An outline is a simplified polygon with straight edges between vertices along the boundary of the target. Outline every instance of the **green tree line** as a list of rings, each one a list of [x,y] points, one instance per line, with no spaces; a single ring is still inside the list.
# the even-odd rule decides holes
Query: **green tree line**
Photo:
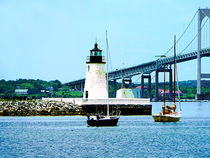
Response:
[[[0,98],[8,97],[8,98],[25,96],[26,97],[32,98],[53,97],[60,97],[69,98],[82,97],[84,94],[80,91],[71,90],[68,86],[62,84],[59,80],[47,81],[31,79],[19,79],[17,80],[11,80],[7,81],[3,80],[0,80]],[[196,89],[197,81],[195,80],[190,80],[188,81],[180,81],[179,84],[180,89],[184,95],[180,98],[187,99],[194,99],[196,94]],[[206,80],[202,80],[202,87],[201,91],[203,96],[210,96],[210,81]],[[114,97],[114,87],[113,82],[109,82],[109,95],[110,97]],[[15,93],[16,88],[17,89],[28,89],[28,94],[19,94]],[[152,95],[154,98],[155,94],[155,85],[153,82],[151,86],[152,88]],[[141,84],[133,84],[128,88],[135,88]],[[117,89],[121,89],[121,83],[117,83]],[[159,83],[159,89],[163,89],[163,83]],[[170,83],[166,82],[166,90],[169,90],[169,84]],[[146,97],[148,97],[148,93],[146,89],[145,91]],[[149,86],[146,83],[145,86]]]
[[[10,80],[9,81],[1,80],[0,81],[0,97],[3,98],[11,98],[24,96],[27,97],[32,98],[53,97],[80,97],[82,96],[82,92],[78,92],[72,91],[69,90],[69,87],[64,86],[59,80],[47,81],[39,80],[38,78],[37,80],[31,79],[19,79],[14,81]],[[15,93],[16,88],[17,89],[26,89],[28,90],[28,94],[21,94]]]

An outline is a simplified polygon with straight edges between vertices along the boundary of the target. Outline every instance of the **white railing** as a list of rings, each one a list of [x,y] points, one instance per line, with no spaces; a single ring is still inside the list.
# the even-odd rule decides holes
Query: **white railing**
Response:
[[[150,99],[148,98],[122,98],[121,99],[115,98],[110,98],[109,101],[109,104],[112,105],[139,105],[139,104],[143,105],[150,104]],[[106,99],[83,99],[82,104],[83,105],[98,105],[96,104],[102,105],[106,105],[108,102],[108,100]]]
[[[108,101],[107,99],[91,99],[75,98],[42,98],[42,100],[55,101],[70,102],[74,104],[81,105],[107,105]],[[151,104],[149,98],[119,98],[121,99],[115,98],[109,98],[109,104],[112,105],[146,105]]]

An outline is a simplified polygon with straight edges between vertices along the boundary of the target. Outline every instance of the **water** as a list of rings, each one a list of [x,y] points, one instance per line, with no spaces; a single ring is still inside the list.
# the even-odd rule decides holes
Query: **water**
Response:
[[[0,117],[0,157],[12,157],[16,158],[21,157],[80,157],[84,158],[89,157],[210,157],[210,102],[204,102],[202,103],[182,103],[182,117],[180,122],[174,123],[155,123],[151,116],[121,116],[118,127],[87,127],[86,122],[86,117],[79,116],[57,117]],[[161,108],[161,103],[153,103],[153,113],[159,112]]]

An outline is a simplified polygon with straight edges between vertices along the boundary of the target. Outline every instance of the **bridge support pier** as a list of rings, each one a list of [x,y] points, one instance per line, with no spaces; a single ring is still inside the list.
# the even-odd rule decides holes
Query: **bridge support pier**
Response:
[[[144,79],[148,79],[148,88],[147,88],[150,100],[151,101],[152,100],[151,89],[151,75],[150,74],[148,75],[142,75],[141,78],[141,98],[144,98],[144,88],[145,90],[144,83]]]
[[[124,82],[128,82],[129,89],[131,87],[132,83],[132,79],[131,78],[128,78],[124,79]]]
[[[122,79],[121,88],[125,88],[125,82],[124,78]]]
[[[159,99],[159,93],[158,91],[159,87],[158,89],[159,85],[159,72],[164,72],[164,70],[156,70],[155,79],[155,101],[158,101]],[[172,83],[172,69],[170,68],[171,69],[166,69],[165,72],[169,72],[169,99],[172,100],[173,98]]]
[[[116,98],[117,87],[117,83],[115,78],[113,85],[115,85],[113,87],[114,93],[113,97]]]
[[[156,70],[155,75],[155,101],[158,101],[159,99],[158,95],[159,91],[158,93],[159,79],[159,72],[160,71]]]
[[[149,75],[148,82],[148,89],[150,100],[151,101],[152,101],[152,97],[151,88],[151,75]]]
[[[144,76],[142,74],[141,79],[141,98],[144,98]]]
[[[123,78],[122,81],[122,88],[126,88],[126,82],[128,82],[129,89],[131,87],[132,83],[132,79],[130,78]]]
[[[129,83],[129,87],[131,87],[132,83],[132,79],[130,77]]]
[[[81,91],[83,91],[84,87],[84,85],[81,81]]]

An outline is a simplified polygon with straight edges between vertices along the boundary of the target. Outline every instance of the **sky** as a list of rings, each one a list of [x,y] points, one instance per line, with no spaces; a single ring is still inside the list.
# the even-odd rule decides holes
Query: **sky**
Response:
[[[59,80],[63,83],[83,78],[85,77],[86,65],[86,57],[89,56],[89,50],[93,48],[96,39],[101,50],[105,53],[106,42],[105,31],[107,29],[111,60],[112,70],[138,65],[156,59],[155,56],[165,53],[172,45],[174,35],[180,36],[194,15],[198,8],[210,8],[210,1],[208,0],[148,0],[53,0],[0,0],[0,79],[10,80],[23,79],[39,79],[48,81],[53,80]],[[196,59],[182,64],[178,64],[179,80],[196,80]],[[208,73],[210,65],[209,58],[204,58],[202,65],[202,72]],[[137,78],[135,82],[138,82],[138,78]]]

